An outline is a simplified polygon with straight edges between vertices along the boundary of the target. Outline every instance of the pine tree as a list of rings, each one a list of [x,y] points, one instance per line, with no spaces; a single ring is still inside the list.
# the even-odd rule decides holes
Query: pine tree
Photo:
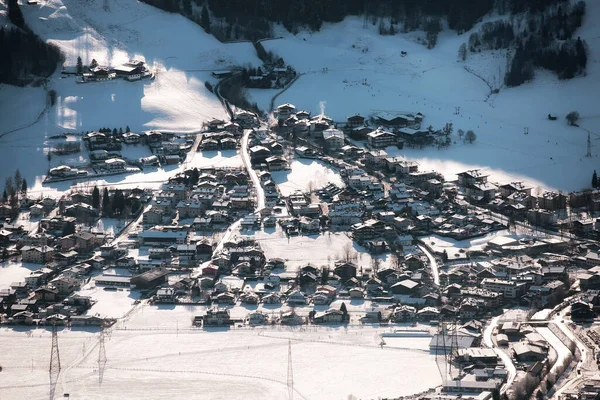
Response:
[[[191,16],[192,14],[192,9],[191,0],[183,0],[182,3],[182,10],[184,15],[187,16]]]
[[[2,197],[2,202],[5,203],[8,201],[8,194],[6,189],[4,189]]]
[[[93,58],[90,64],[90,68],[96,68],[98,66],[98,62],[94,59]]]
[[[131,131],[129,126],[127,124],[125,132],[128,133],[132,132]]]
[[[21,190],[23,178],[22,177],[19,169],[18,168],[15,172],[14,179],[14,183],[15,191],[17,190]]]
[[[108,190],[105,186],[103,193],[102,200],[102,204],[103,214],[108,214],[110,210],[110,199]]]
[[[208,33],[212,32],[211,31],[210,22],[210,18],[208,12],[206,4],[202,9],[201,11],[200,22],[201,27]]]
[[[23,197],[26,197],[28,188],[28,186],[27,182],[25,178],[23,178],[21,186],[21,192]]]
[[[77,57],[77,62],[76,71],[78,75],[84,74],[83,73],[83,67],[82,60],[80,56]]]
[[[592,178],[592,188],[597,188],[598,186],[598,179],[596,170],[594,170]]]
[[[342,304],[340,307],[340,311],[342,312],[343,316],[343,321],[347,321],[349,320],[349,316],[345,302],[342,302]]]
[[[119,129],[119,134],[122,135],[123,134],[123,130],[121,126]]]
[[[8,195],[8,196],[12,196],[14,194],[15,188],[14,190],[13,178],[11,177],[7,177],[5,181],[5,185],[4,190]]]
[[[92,193],[92,207],[98,209],[100,205],[100,192],[97,186],[94,186]]]
[[[113,136],[116,136],[118,133],[117,129],[115,127],[112,132]]]

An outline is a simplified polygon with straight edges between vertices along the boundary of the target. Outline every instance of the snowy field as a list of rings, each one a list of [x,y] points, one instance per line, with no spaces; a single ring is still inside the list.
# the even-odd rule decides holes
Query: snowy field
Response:
[[[487,234],[483,236],[471,239],[463,240],[457,240],[447,237],[436,235],[432,235],[420,237],[435,253],[442,253],[445,249],[450,259],[457,258],[459,253],[461,259],[465,256],[464,252],[468,250],[473,251],[482,250],[487,245],[488,241],[496,237],[501,236],[517,237],[516,235],[512,235],[506,230],[502,230]]]
[[[282,195],[287,196],[298,190],[304,192],[308,191],[309,185],[314,191],[325,187],[328,183],[333,183],[340,187],[345,186],[340,175],[321,161],[305,159],[300,159],[292,161],[290,165],[291,170],[287,171],[277,171],[272,173],[273,181],[277,184]]]
[[[44,266],[40,264],[24,263],[20,261],[16,262],[9,260],[4,262],[0,263],[0,289],[8,289],[13,282],[23,282],[25,277],[29,276],[31,272]]]
[[[287,399],[288,340],[291,342],[295,398],[312,399],[347,399],[351,394],[361,398],[408,395],[440,384],[440,376],[434,357],[428,350],[429,338],[412,338],[394,342],[393,347],[379,346],[381,329],[369,326],[344,328],[325,327],[296,328],[280,327],[250,328],[206,331],[190,328],[190,313],[175,311],[163,312],[148,306],[132,315],[125,326],[116,325],[105,341],[107,363],[104,368],[101,383],[98,375],[99,333],[93,330],[64,330],[59,333],[59,341],[62,369],[56,388],[56,398],[68,392],[72,398],[101,399],[111,398],[147,399],[150,392],[175,398],[246,399]],[[3,371],[0,375],[0,389],[5,399],[27,398],[31,399],[48,398],[48,369],[51,340],[49,331],[41,329],[18,333],[4,328],[0,332],[0,352],[8,355],[2,360]],[[161,327],[153,330],[154,321],[160,321]],[[181,321],[171,317],[182,314]]]
[[[486,73],[484,77],[494,88],[498,82],[498,70],[505,67],[506,59],[493,52],[479,54],[462,63],[457,61],[457,50],[461,43],[466,42],[471,31],[459,36],[452,32],[441,33],[436,48],[429,50],[414,40],[414,34],[381,37],[373,25],[365,29],[361,18],[348,18],[340,24],[325,24],[320,32],[313,34],[302,32],[295,36],[287,34],[283,40],[264,41],[265,48],[278,54],[303,74],[295,84],[277,99],[276,105],[288,102],[317,114],[321,111],[321,103],[325,103],[325,113],[337,121],[345,121],[348,116],[358,113],[367,116],[379,111],[408,112],[421,112],[425,115],[424,126],[443,127],[446,122],[453,122],[455,133],[459,129],[476,131],[477,139],[474,144],[463,144],[455,134],[453,140],[458,142],[445,150],[424,149],[387,150],[394,155],[402,155],[419,162],[423,170],[435,169],[445,174],[448,179],[455,179],[456,173],[469,168],[485,168],[491,175],[491,180],[502,182],[524,179],[536,187],[575,190],[589,185],[591,173],[597,166],[597,155],[585,159],[587,134],[586,129],[591,130],[594,143],[600,138],[594,131],[599,119],[596,103],[600,83],[599,26],[593,22],[600,13],[600,2],[587,2],[587,15],[583,26],[574,34],[589,42],[590,48],[587,77],[563,81],[544,71],[538,71],[534,82],[515,88],[503,88],[499,94],[489,97],[490,89],[484,81],[466,70],[465,66],[479,74]],[[579,110],[581,129],[567,126],[564,116],[572,110]],[[256,96],[251,92],[261,108],[267,108],[268,96]],[[548,121],[547,113],[555,113],[561,117],[558,121]],[[400,51],[408,51],[407,57],[401,57]],[[455,107],[460,107],[460,115],[455,115]],[[529,135],[524,135],[524,128],[529,128]]]
[[[0,84],[0,135],[7,133],[0,140],[0,168],[2,181],[18,167],[33,188],[32,195],[47,190],[40,185],[44,175],[55,160],[49,163],[46,157],[47,138],[58,133],[96,130],[102,127],[124,127],[128,124],[133,132],[152,129],[180,132],[200,131],[203,122],[214,117],[223,118],[227,115],[218,100],[204,86],[205,81],[215,82],[209,73],[243,64],[260,65],[251,43],[222,44],[186,18],[164,12],[134,0],[111,0],[109,12],[104,11],[102,2],[70,0],[48,0],[39,5],[22,7],[27,24],[42,38],[59,46],[66,56],[66,65],[74,66],[79,55],[85,65],[95,58],[100,65],[117,65],[132,58],[143,59],[156,74],[156,79],[131,82],[120,80],[76,85],[74,77],[61,78],[58,73],[50,80],[48,88],[57,90],[57,104],[46,111],[46,94],[43,88],[17,88]],[[172,169],[149,174],[121,175],[105,179],[107,184],[134,183],[142,184],[146,181],[163,180]],[[68,189],[68,183],[52,185],[49,194]],[[201,157],[197,161],[219,162],[219,155],[207,158]]]
[[[358,245],[344,233],[332,233],[316,234],[308,236],[301,235],[287,237],[279,225],[275,228],[270,228],[252,233],[264,252],[266,258],[281,258],[286,260],[286,271],[294,271],[303,266],[310,264],[315,266],[332,265],[335,261],[343,258],[343,250],[348,244],[352,246],[352,250],[356,255],[356,262],[364,268],[372,268],[372,258],[363,247]],[[391,264],[391,259],[388,254],[381,254],[378,259],[380,268]],[[242,234],[247,235],[248,231]]]

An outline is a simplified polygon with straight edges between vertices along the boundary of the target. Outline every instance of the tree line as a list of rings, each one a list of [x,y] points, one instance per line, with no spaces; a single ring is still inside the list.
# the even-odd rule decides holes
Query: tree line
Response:
[[[30,30],[26,24],[22,13],[16,0],[9,0],[7,3],[9,20],[18,28],[4,27],[0,28],[0,64],[0,83],[4,83],[16,85],[25,85],[32,81],[34,77],[48,77],[55,71],[58,64],[64,61],[64,57],[57,46],[45,43]]]
[[[244,39],[254,40],[272,36],[272,23],[281,23],[289,32],[296,33],[301,27],[318,32],[324,22],[339,22],[348,16],[361,16],[374,25],[381,19],[389,19],[392,27],[391,31],[395,33],[396,25],[400,25],[399,30],[406,32],[425,28],[431,17],[447,18],[449,28],[461,33],[470,29],[480,18],[493,9],[494,0],[429,0],[425,2],[418,0],[298,0],[291,2],[284,0],[141,0],[169,12],[179,13],[193,20],[221,40]],[[210,23],[209,9],[213,17],[219,24]],[[202,8],[200,13],[194,11],[193,3]],[[386,27],[386,34],[390,34],[390,30]]]
[[[488,50],[511,49],[513,55],[509,62],[504,81],[508,87],[517,86],[533,78],[535,67],[545,68],[556,73],[559,79],[570,79],[585,72],[587,64],[587,44],[580,38],[573,38],[574,32],[581,26],[586,9],[584,0],[573,4],[563,0],[521,0],[517,2],[510,0],[498,0],[496,6],[498,12],[520,13],[516,18],[484,23],[478,31],[471,34],[468,41],[468,46],[459,47],[459,58],[464,60],[468,57],[467,49],[472,53]]]
[[[53,74],[59,63],[64,62],[64,56],[56,46],[44,42],[31,32],[13,28],[6,28],[2,27],[0,30],[0,63],[0,83],[4,83],[22,86],[32,81],[34,77],[47,77]]]
[[[14,172],[14,177],[9,175],[6,179],[1,201],[4,204],[8,204],[11,210],[11,218],[17,218],[20,208],[19,196],[26,199],[27,195],[28,185],[26,179],[21,174],[19,168]]]

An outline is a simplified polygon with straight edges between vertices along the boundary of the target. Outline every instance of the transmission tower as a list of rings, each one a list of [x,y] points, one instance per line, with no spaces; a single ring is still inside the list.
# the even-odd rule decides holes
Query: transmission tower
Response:
[[[457,320],[455,319],[452,327],[452,331],[450,334],[450,347],[448,363],[450,376],[450,379],[453,379],[452,372],[452,362],[458,355],[458,337],[457,324]]]
[[[436,344],[435,357],[437,366],[441,376],[442,380],[447,380],[448,373],[447,369],[448,365],[447,361],[446,335],[447,337],[445,322],[441,319],[440,319],[437,331],[436,338]]]
[[[591,151],[592,146],[590,134],[588,131],[587,142],[587,150],[586,157],[590,157],[592,156]]]
[[[58,343],[57,329],[55,323],[53,323],[52,328],[52,342],[51,355],[49,371],[51,375],[58,375],[61,369],[59,350]]]
[[[289,400],[293,400],[294,388],[293,389],[294,384],[293,379],[292,357],[291,348],[291,339],[289,339],[288,346],[288,363],[287,378],[288,396]]]
[[[105,367],[107,360],[105,346],[105,335],[103,330],[100,334],[99,350],[97,364],[98,362],[99,380],[99,385],[103,384],[102,383]]]

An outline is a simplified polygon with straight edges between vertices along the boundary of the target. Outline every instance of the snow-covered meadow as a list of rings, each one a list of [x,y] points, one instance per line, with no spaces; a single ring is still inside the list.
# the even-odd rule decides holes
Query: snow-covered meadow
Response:
[[[117,65],[132,58],[144,60],[156,75],[156,79],[134,82],[118,81],[76,84],[75,77],[62,78],[58,72],[50,80],[47,88],[57,91],[57,105],[46,110],[47,95],[43,88],[17,88],[0,84],[0,135],[5,134],[0,140],[0,169],[3,173],[2,180],[19,168],[30,184],[32,194],[51,194],[68,189],[68,183],[56,184],[48,190],[40,185],[48,169],[60,160],[47,161],[47,137],[60,133],[96,130],[102,127],[129,127],[135,132],[152,129],[180,132],[200,131],[203,122],[213,117],[224,118],[226,114],[219,101],[204,85],[207,80],[215,84],[210,72],[244,64],[260,65],[251,43],[222,44],[195,24],[181,16],[169,14],[134,0],[111,0],[109,11],[104,11],[102,2],[67,0],[48,0],[37,5],[22,7],[26,21],[33,30],[44,39],[59,46],[66,56],[65,65],[75,66],[78,55],[87,65],[95,58],[100,65]],[[165,173],[157,173],[116,176],[101,180],[108,184],[117,184],[122,182],[142,184],[146,181],[165,179]],[[222,165],[241,165],[241,161],[223,161]],[[220,164],[218,155],[206,162]],[[201,156],[196,165],[203,165]],[[224,157],[236,157],[235,152]]]
[[[190,328],[193,312],[182,307],[168,309],[146,306],[135,311],[124,325],[119,325],[105,338],[106,360],[101,381],[98,372],[99,333],[93,329],[60,331],[58,336],[61,355],[62,370],[55,388],[56,398],[68,392],[71,397],[92,399],[109,398],[146,399],[151,392],[176,398],[191,397],[218,399],[287,399],[288,342],[291,341],[295,398],[314,399],[346,399],[350,395],[365,398],[407,395],[426,390],[439,384],[441,380],[434,355],[428,349],[429,338],[409,338],[394,342],[394,347],[380,346],[379,334],[384,329],[370,326],[345,328],[327,327],[298,328],[280,327],[250,328],[206,331]],[[15,332],[3,328],[0,332],[3,370],[0,381],[3,398],[47,398],[49,391],[48,369],[51,340],[49,330],[39,329],[23,332]]]
[[[320,189],[331,183],[336,184],[339,188],[344,186],[341,176],[332,169],[323,163],[317,160],[303,159],[299,159],[291,162],[289,171],[277,171],[272,173],[273,181],[277,184],[280,191],[283,196],[287,196],[298,190],[305,192],[311,187],[313,191]]]
[[[444,173],[447,179],[455,179],[457,172],[472,168],[483,168],[491,174],[491,180],[502,183],[524,179],[533,186],[548,189],[577,190],[589,185],[592,171],[597,167],[598,152],[593,148],[593,158],[586,158],[587,130],[591,131],[593,145],[600,139],[594,128],[600,117],[596,106],[600,80],[598,45],[600,28],[593,22],[600,13],[600,3],[587,1],[588,11],[584,24],[576,34],[591,44],[587,76],[562,82],[548,72],[537,71],[534,82],[515,88],[504,88],[497,94],[490,95],[488,84],[469,70],[481,76],[493,87],[497,87],[506,65],[505,55],[495,52],[470,54],[465,63],[457,61],[457,50],[461,43],[466,42],[471,32],[460,35],[450,32],[441,33],[436,48],[428,50],[414,39],[419,33],[381,37],[373,25],[365,29],[361,18],[348,18],[340,24],[325,24],[319,33],[302,32],[295,36],[283,33],[284,39],[263,42],[265,48],[280,55],[302,75],[296,83],[278,97],[276,105],[289,102],[314,114],[319,114],[324,103],[326,115],[341,123],[356,112],[368,116],[379,111],[406,112],[421,112],[425,115],[424,126],[443,127],[448,121],[453,123],[455,144],[446,149],[388,149],[389,155],[401,155],[419,162],[423,170],[436,170]],[[473,144],[463,143],[456,135],[457,129],[474,130],[478,139]],[[564,116],[573,109],[579,111],[581,128],[567,126]],[[255,101],[264,109],[268,109],[269,97],[253,95]],[[560,117],[558,121],[548,121],[547,116],[550,112]],[[401,57],[401,51],[408,51],[407,57]],[[460,113],[455,115],[456,107],[460,107]]]

